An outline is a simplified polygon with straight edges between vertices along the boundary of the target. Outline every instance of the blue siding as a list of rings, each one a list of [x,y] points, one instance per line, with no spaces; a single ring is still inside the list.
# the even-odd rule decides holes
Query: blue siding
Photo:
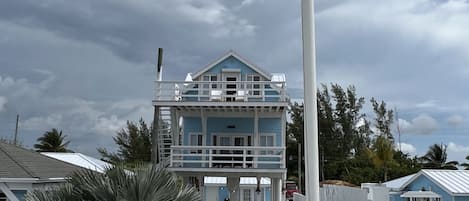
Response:
[[[450,195],[436,184],[434,183],[425,176],[423,175],[421,175],[406,187],[406,190],[411,191],[417,191],[422,190],[423,187],[426,191],[430,190],[442,196],[442,201],[452,201],[452,196]]]
[[[217,74],[217,75],[221,73],[222,69],[240,69],[241,73],[241,81],[245,81],[246,77],[245,75],[248,74],[252,74],[257,73],[248,66],[234,57],[233,56],[229,56],[229,57],[222,61],[217,64],[210,69],[206,72],[203,74]]]
[[[254,119],[252,118],[232,118],[214,117],[210,117],[208,118],[207,119],[207,135],[206,139],[207,145],[213,145],[212,138],[212,134],[215,133],[236,133],[236,135],[252,135],[254,132]],[[232,125],[236,128],[228,128],[228,125]]]
[[[469,196],[456,196],[454,201],[469,201]]]
[[[229,193],[230,194],[228,189],[224,186],[223,187],[219,187],[218,194],[218,201],[224,201],[225,198],[229,197]]]
[[[17,197],[19,201],[24,201],[26,196],[27,192],[26,190],[12,190],[12,193]]]
[[[275,146],[282,146],[281,142],[282,140],[282,123],[281,118],[260,118],[259,121],[259,133],[274,133],[275,135],[275,139],[276,143]]]
[[[202,131],[202,125],[201,118],[197,117],[185,117],[183,121],[183,127],[184,131],[183,132],[184,134],[183,145],[189,145],[189,133],[193,132],[197,132],[201,133]]]

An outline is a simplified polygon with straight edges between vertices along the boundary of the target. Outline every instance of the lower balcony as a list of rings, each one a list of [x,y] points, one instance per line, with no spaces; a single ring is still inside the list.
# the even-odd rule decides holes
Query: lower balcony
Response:
[[[171,169],[182,168],[189,168],[194,169],[198,168],[211,169],[231,168],[235,169],[246,168],[251,170],[256,169],[285,169],[285,147],[265,147],[243,146],[171,146],[170,165]]]

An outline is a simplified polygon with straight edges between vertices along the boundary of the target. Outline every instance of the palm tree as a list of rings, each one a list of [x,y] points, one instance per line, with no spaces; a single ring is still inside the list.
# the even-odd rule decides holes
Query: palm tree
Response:
[[[420,159],[422,162],[424,168],[431,169],[446,169],[457,170],[458,168],[457,169],[458,162],[456,161],[452,161],[446,162],[447,160],[447,146],[443,144],[437,145],[439,144],[435,144],[431,146],[430,145],[429,149],[426,154],[422,157]]]
[[[466,163],[459,164],[465,168],[465,170],[469,170],[469,164],[467,163]],[[469,155],[464,158],[467,160],[469,160]]]
[[[376,138],[376,139],[372,148],[372,150],[368,150],[368,154],[376,168],[382,168],[384,173],[384,181],[387,181],[388,177],[387,172],[388,174],[388,168],[395,163],[393,157],[394,155],[393,144],[386,136],[382,135],[381,135]]]
[[[103,174],[89,170],[84,170],[73,173],[66,183],[52,190],[48,189],[40,189],[27,194],[26,201],[80,201],[84,200],[91,201],[139,200],[140,201],[201,201],[201,196],[195,187],[183,186],[179,185],[175,177],[168,171],[162,167],[149,165],[147,166],[140,166],[131,172],[125,169],[121,166],[116,166],[108,170]]]
[[[34,149],[35,147],[37,152],[67,152],[71,151],[66,148],[70,141],[63,142],[66,136],[67,135],[63,135],[62,131],[63,130],[59,131],[55,128],[54,128],[50,131],[46,131],[42,136],[37,139],[38,143],[34,145]]]

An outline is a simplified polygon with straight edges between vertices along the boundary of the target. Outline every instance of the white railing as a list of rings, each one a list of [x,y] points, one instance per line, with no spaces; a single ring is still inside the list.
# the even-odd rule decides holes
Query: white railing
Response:
[[[285,147],[264,147],[242,146],[171,146],[170,167],[209,168],[259,168],[274,169],[285,168]]]
[[[286,101],[286,90],[285,82],[255,81],[240,81],[236,82],[232,81],[195,81],[191,82],[171,81],[155,81],[156,88],[155,95],[155,101],[231,101],[242,101],[279,102]]]

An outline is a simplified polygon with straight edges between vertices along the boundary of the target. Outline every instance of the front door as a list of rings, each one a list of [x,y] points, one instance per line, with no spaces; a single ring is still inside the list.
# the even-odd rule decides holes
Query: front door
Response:
[[[240,191],[240,201],[254,201],[254,189],[250,188],[242,188]]]

